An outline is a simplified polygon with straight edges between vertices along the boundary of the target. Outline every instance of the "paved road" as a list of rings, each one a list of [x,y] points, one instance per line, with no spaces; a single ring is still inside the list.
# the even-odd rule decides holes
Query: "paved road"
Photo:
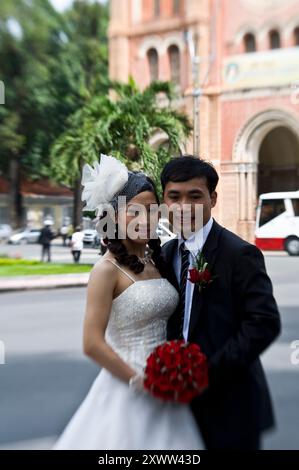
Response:
[[[0,366],[0,448],[40,448],[45,449],[50,447],[86,394],[99,369],[97,365],[92,363],[81,354],[81,335],[85,301],[85,288],[71,288],[52,291],[40,291],[1,294],[0,337],[6,343],[6,364]],[[298,402],[299,390],[299,366],[292,365],[290,359],[291,350],[290,345],[293,340],[299,340],[299,290],[298,286],[299,272],[299,259],[280,255],[266,258],[268,268],[274,283],[276,296],[281,309],[283,324],[283,332],[276,344],[271,347],[263,357],[277,412],[278,429],[264,440],[264,449],[292,449],[299,448],[299,436],[298,432],[299,412]]]
[[[37,244],[13,245],[1,242],[0,245],[0,255],[5,254],[11,256],[20,256],[27,259],[31,259],[40,260],[41,246]],[[59,239],[52,242],[51,252],[52,260],[53,262],[62,263],[73,263],[73,258],[69,247],[62,246],[62,242]],[[93,248],[87,245],[83,249],[80,261],[80,263],[94,263],[98,258],[99,248]]]

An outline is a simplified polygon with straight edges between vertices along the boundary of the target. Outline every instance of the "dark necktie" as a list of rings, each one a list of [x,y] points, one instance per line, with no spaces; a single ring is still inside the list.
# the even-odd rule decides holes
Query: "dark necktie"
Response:
[[[190,254],[189,250],[185,248],[185,243],[182,243],[180,247],[181,266],[180,275],[180,293],[179,316],[179,339],[184,339],[183,332],[184,322],[185,308],[186,286],[188,274],[189,262],[189,254]]]

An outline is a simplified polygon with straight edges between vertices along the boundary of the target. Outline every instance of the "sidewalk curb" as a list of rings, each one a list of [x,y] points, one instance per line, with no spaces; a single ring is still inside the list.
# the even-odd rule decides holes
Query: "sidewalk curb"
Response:
[[[58,275],[51,275],[31,277],[27,280],[26,277],[10,278],[0,279],[0,294],[7,292],[30,290],[53,289],[60,288],[79,287],[83,287],[87,285],[90,273],[89,272],[85,273],[81,273],[77,275],[72,274]]]

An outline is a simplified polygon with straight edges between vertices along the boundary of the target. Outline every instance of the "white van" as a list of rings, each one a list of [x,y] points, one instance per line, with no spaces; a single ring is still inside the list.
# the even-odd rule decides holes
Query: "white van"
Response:
[[[260,195],[257,211],[255,238],[255,244],[262,250],[286,250],[290,256],[299,256],[299,190],[292,192],[275,192]]]

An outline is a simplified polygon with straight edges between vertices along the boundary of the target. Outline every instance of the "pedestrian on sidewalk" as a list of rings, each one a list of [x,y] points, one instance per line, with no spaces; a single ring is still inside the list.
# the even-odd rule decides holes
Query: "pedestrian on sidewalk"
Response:
[[[66,246],[66,241],[68,237],[69,227],[65,224],[63,224],[60,230],[61,238],[62,236],[63,246]]]
[[[68,227],[67,240],[67,245],[70,246],[71,246],[71,242],[72,236],[74,232],[74,229],[72,224],[71,223]]]
[[[42,244],[41,257],[41,262],[43,262],[45,257],[47,256],[47,262],[51,262],[51,242],[55,236],[51,228],[52,223],[53,222],[49,220],[45,220],[44,223],[44,227],[43,227],[39,236],[38,243]]]
[[[81,254],[83,247],[83,240],[84,234],[80,226],[77,226],[72,236],[71,241],[71,250],[73,257],[75,263],[79,263]]]

